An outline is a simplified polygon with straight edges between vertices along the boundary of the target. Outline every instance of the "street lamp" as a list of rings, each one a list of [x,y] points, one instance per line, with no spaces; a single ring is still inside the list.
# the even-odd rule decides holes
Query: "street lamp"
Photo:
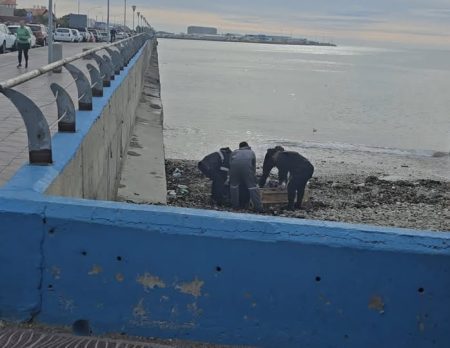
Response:
[[[140,31],[140,13],[138,10],[137,15],[137,29],[138,27]]]
[[[126,12],[127,8],[127,0],[124,0],[124,26],[123,30],[125,33],[126,28],[125,30],[126,26],[126,16],[127,10]]]
[[[53,0],[49,0],[48,13],[49,13],[48,22],[48,23],[50,34],[48,38],[48,62],[49,64],[53,62]]]
[[[111,40],[110,29],[110,0],[107,0],[107,26],[108,38],[108,42],[112,41]]]
[[[132,6],[133,14],[133,32],[135,29],[135,14],[136,6],[134,5]]]

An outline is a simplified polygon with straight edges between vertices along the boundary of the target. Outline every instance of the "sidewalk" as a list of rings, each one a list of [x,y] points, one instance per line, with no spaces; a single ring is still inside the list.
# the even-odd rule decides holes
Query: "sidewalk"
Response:
[[[23,121],[17,110],[7,98],[0,94],[0,187],[4,185],[22,165],[28,161],[28,153],[26,129]],[[51,83],[55,82],[64,87],[68,86],[67,90],[73,99],[77,108],[77,91],[73,78],[64,68],[62,74],[48,74],[34,79],[14,88],[30,97],[41,109],[51,127],[52,135],[57,129],[57,111],[55,99],[49,87]],[[31,49],[29,53],[30,59],[28,69],[23,68],[17,69],[17,52],[0,55],[0,81],[4,81],[41,67],[47,64],[47,47]],[[79,44],[63,44],[63,53],[64,57],[69,57],[81,52],[84,47],[92,47],[100,44],[81,43]],[[86,66],[86,59],[72,63],[76,66],[80,68],[89,76]],[[88,61],[95,66],[97,65],[94,61]]]

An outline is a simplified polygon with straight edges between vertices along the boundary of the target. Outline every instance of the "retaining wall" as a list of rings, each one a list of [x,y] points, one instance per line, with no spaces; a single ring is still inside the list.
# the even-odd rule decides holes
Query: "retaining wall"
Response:
[[[343,347],[379,346],[400,347],[448,347],[450,343],[450,236],[445,233],[432,233],[332,223],[305,221],[165,207],[138,206],[47,197],[42,198],[27,196],[26,200],[7,198],[0,198],[1,247],[0,251],[1,279],[0,313],[2,318],[27,320],[56,325],[70,325],[78,319],[89,320],[94,333],[119,332],[132,335],[190,339],[221,343],[254,345],[270,347]]]

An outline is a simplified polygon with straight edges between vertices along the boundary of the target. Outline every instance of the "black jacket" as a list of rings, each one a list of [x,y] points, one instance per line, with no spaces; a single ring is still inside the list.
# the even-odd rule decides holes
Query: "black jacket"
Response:
[[[263,166],[263,174],[260,180],[260,186],[263,187],[272,169],[275,165],[278,169],[279,173],[279,183],[287,182],[288,172],[290,176],[312,176],[314,169],[313,165],[304,157],[297,152],[291,151],[284,151],[279,153],[275,161],[271,157],[266,156]]]
[[[201,166],[210,173],[222,171],[223,172],[228,172],[230,167],[231,150],[228,148],[223,148],[218,151],[210,154],[206,156],[200,161],[199,166]]]

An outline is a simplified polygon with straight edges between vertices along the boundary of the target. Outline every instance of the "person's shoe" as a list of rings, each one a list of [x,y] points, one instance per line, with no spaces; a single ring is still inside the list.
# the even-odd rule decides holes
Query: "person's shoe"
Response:
[[[28,62],[26,62],[25,67],[26,68],[28,68]]]
[[[17,66],[17,68],[19,68],[23,66],[19,63]]]

